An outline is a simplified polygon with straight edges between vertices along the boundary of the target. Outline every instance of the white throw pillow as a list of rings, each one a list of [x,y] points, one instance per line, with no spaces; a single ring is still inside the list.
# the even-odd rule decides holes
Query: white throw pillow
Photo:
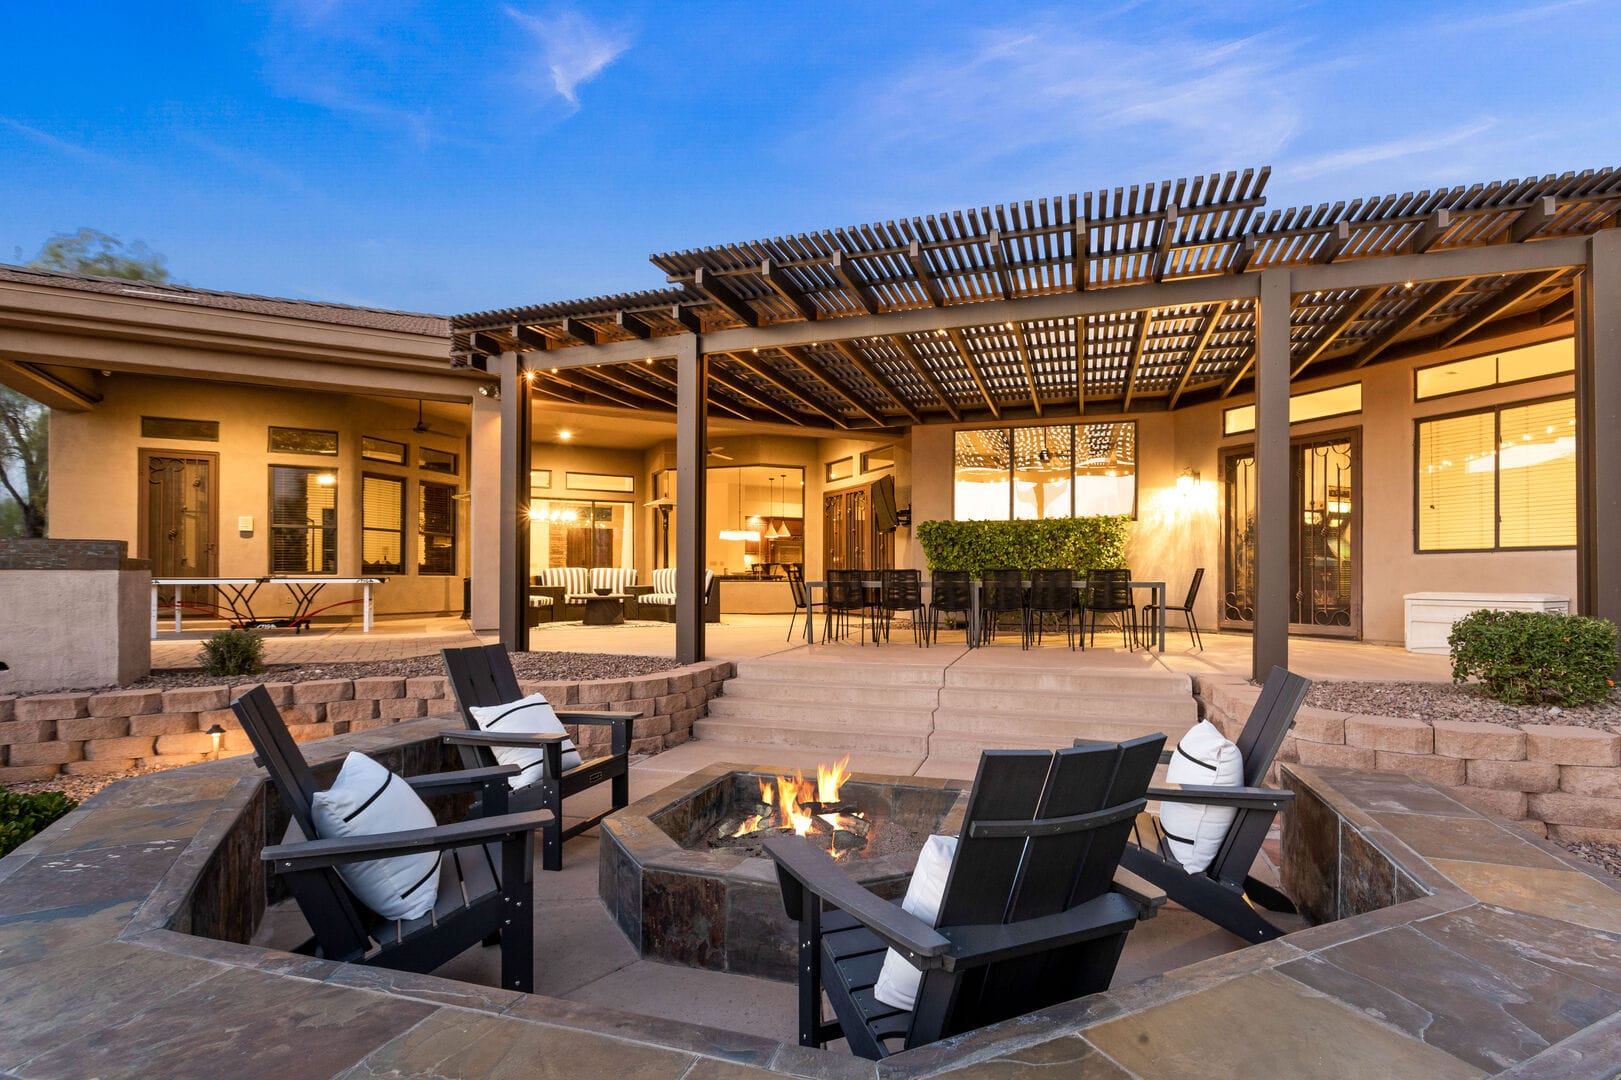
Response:
[[[1163,802],[1160,811],[1160,825],[1167,837],[1171,852],[1189,874],[1202,872],[1210,865],[1236,815],[1236,808],[1196,803]],[[1166,780],[1171,783],[1207,786],[1238,787],[1243,785],[1243,760],[1236,746],[1208,721],[1201,721],[1183,736],[1167,768]]]
[[[904,910],[932,926],[937,922],[946,884],[957,846],[957,837],[932,834],[922,848],[902,905]],[[923,973],[905,960],[894,948],[888,951],[873,990],[875,999],[892,1007],[908,1010],[913,1009]]]
[[[404,780],[364,754],[350,752],[331,788],[312,797],[312,813],[318,837],[326,839],[373,835],[436,827],[437,822],[424,802]],[[383,918],[410,920],[426,914],[433,908],[437,898],[439,854],[427,852],[347,864],[337,868],[340,875],[360,900]]]
[[[495,706],[475,706],[469,709],[481,730],[505,734],[565,734],[565,728],[543,695],[536,693],[518,701]],[[544,773],[544,751],[537,747],[493,747],[494,756],[501,764],[518,766],[521,771],[508,780],[514,791],[534,783]],[[562,767],[565,772],[581,766],[582,758],[570,739],[562,741]]]

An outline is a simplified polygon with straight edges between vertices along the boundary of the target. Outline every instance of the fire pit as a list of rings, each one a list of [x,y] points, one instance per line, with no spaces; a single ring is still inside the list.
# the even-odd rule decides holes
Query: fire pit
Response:
[[[710,766],[604,820],[600,848],[599,894],[632,944],[646,957],[792,982],[796,964],[795,926],[783,915],[773,863],[763,855],[763,838],[797,831],[845,862],[852,877],[882,897],[902,896],[923,840],[932,833],[959,829],[967,785],[953,780],[860,774],[841,776],[829,786],[827,769],[816,782],[774,768],[723,763]]]

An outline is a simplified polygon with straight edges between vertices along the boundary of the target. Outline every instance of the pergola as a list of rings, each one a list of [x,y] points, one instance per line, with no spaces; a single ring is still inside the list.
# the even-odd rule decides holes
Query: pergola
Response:
[[[835,432],[894,432],[915,425],[1144,413],[1182,408],[1250,391],[1256,396],[1256,489],[1260,505],[1286,505],[1289,382],[1560,324],[1572,324],[1577,348],[1579,611],[1621,620],[1621,568],[1599,560],[1599,537],[1621,535],[1621,487],[1597,479],[1621,474],[1621,173],[1614,168],[1279,210],[1265,209],[1265,168],[652,256],[671,286],[660,290],[454,317],[453,360],[502,375],[503,505],[516,506],[526,488],[532,402],[616,407],[675,418],[680,497],[702,506],[708,418],[727,417]],[[1287,663],[1287,531],[1283,514],[1262,515],[1256,540],[1255,672]],[[678,658],[690,662],[704,655],[700,592],[705,544],[700,514],[677,520]],[[502,538],[502,639],[522,647],[528,547],[524,520]]]

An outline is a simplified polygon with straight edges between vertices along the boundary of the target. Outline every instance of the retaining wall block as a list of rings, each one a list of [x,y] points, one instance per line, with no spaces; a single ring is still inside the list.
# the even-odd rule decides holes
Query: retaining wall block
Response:
[[[15,744],[10,746],[7,760],[9,767],[30,766],[56,766],[82,760],[85,755],[83,742],[48,741],[29,744]]]
[[[1366,747],[1297,741],[1296,746],[1300,763],[1309,766],[1338,767],[1371,770],[1376,767],[1375,750]]]
[[[1559,789],[1572,794],[1608,799],[1621,800],[1621,770],[1599,767],[1567,765],[1557,767],[1559,775]]]
[[[63,773],[70,776],[96,776],[114,774],[129,771],[137,767],[137,758],[108,758],[70,762],[62,766]]]
[[[17,699],[16,695],[0,695],[0,723],[7,723],[16,720],[15,707]]]
[[[0,785],[49,780],[62,775],[59,765],[18,766],[0,766]]]
[[[335,733],[331,724],[321,723],[294,724],[288,723],[287,728],[295,742],[307,742],[329,737]]]
[[[197,730],[206,731],[211,727],[217,725],[224,729],[241,728],[241,722],[230,708],[199,713],[196,719],[197,725]]]
[[[632,698],[616,706],[612,711],[637,711],[642,713],[644,717],[652,715],[658,711],[656,699],[650,698]]]
[[[355,687],[353,680],[343,679],[334,679],[295,683],[293,687],[293,704],[313,704],[354,699]]]
[[[525,694],[540,693],[555,708],[579,703],[575,684],[551,682],[525,682],[519,684]]]
[[[1431,754],[1408,754],[1391,751],[1377,750],[1375,767],[1378,771],[1395,772],[1443,786],[1463,785],[1466,780],[1466,762],[1462,759],[1435,756]]]
[[[668,734],[673,730],[674,724],[673,717],[667,714],[641,718],[635,725],[635,733],[638,737],[649,736],[662,736]]]
[[[155,751],[158,756],[163,756],[189,754],[206,756],[212,753],[213,747],[212,738],[204,732],[162,735],[156,738]]]
[[[675,669],[668,677],[669,685],[671,693],[683,693],[690,690],[697,684],[695,674],[691,669]]]
[[[379,718],[354,720],[349,722],[349,732],[353,733],[387,726],[396,722],[394,718],[378,717]]]
[[[1560,792],[1548,793],[1534,793],[1529,796],[1529,815],[1554,825],[1621,830],[1621,801],[1583,796]]]
[[[1547,839],[1550,835],[1549,827],[1546,823],[1532,819],[1527,819],[1514,822],[1515,826],[1536,837]]]
[[[41,742],[51,740],[56,722],[47,720],[12,720],[0,723],[0,745]]]
[[[427,715],[426,703],[420,699],[405,697],[394,699],[382,699],[377,702],[377,716],[391,721],[402,719],[421,717]]]
[[[281,716],[289,727],[314,725],[322,723],[325,719],[325,703],[307,703],[287,706],[280,709]]]
[[[378,700],[366,698],[362,699],[329,701],[325,707],[327,721],[331,723],[348,723],[353,721],[372,719],[378,715]]]
[[[93,717],[129,717],[138,715],[159,713],[163,711],[163,693],[160,689],[145,690],[121,690],[93,695],[89,702],[89,714]]]
[[[293,704],[293,683],[265,683],[265,689],[273,704],[279,707],[284,707]]]
[[[1578,842],[1621,846],[1621,829],[1595,827],[1576,825],[1552,824],[1547,826],[1545,835],[1550,839],[1567,842]]]
[[[630,753],[638,755],[656,754],[662,751],[665,747],[663,738],[658,736],[633,739],[630,746]]]
[[[223,735],[221,749],[223,754],[236,755],[254,752],[255,749],[249,736],[245,730],[239,727],[234,729],[227,729]]]
[[[138,759],[136,768],[168,768],[183,765],[198,764],[212,760],[212,753],[182,753],[178,754],[161,754],[160,756]]]
[[[1345,722],[1348,714],[1310,707],[1303,707],[1297,712],[1295,722],[1291,732],[1296,737],[1312,742],[1336,744],[1345,742]]]
[[[403,698],[405,694],[405,679],[401,677],[368,677],[354,679],[353,695],[354,699],[365,699],[386,700]]]
[[[162,712],[200,712],[225,708],[229,705],[232,694],[231,688],[226,686],[181,688],[163,691]]]
[[[1347,745],[1408,754],[1432,754],[1434,749],[1433,733],[1429,725],[1423,721],[1401,717],[1374,715],[1351,715],[1345,719],[1345,740]]]
[[[60,694],[19,697],[15,705],[15,720],[58,720],[88,716],[89,695]]]
[[[581,682],[578,687],[578,702],[583,705],[604,703],[617,704],[630,699],[629,686],[623,682],[600,680]]]
[[[450,696],[448,680],[443,676],[421,676],[406,679],[405,693],[409,696],[426,700],[444,699]]]
[[[91,716],[80,718],[57,720],[56,725],[56,738],[65,741],[78,741],[127,737],[132,734],[129,719],[122,716]]]
[[[1523,731],[1497,724],[1448,720],[1432,721],[1436,753],[1444,756],[1473,759],[1487,759],[1505,761],[1520,761],[1526,758],[1526,737]]]
[[[1521,728],[1527,739],[1527,756],[1531,759],[1563,765],[1609,766],[1621,765],[1621,735],[1587,728],[1558,725],[1528,725]]]
[[[1559,790],[1561,767],[1546,762],[1477,760],[1467,762],[1468,783],[1476,787],[1503,790],[1544,793]]]
[[[628,681],[629,696],[633,699],[652,699],[669,692],[669,679],[665,674],[638,677]]]
[[[161,713],[151,715],[130,717],[127,734],[133,736],[162,736],[195,732],[199,730],[198,714],[188,713]]]
[[[671,713],[685,706],[685,693],[662,695],[655,699],[655,710],[660,713]]]
[[[1515,820],[1523,819],[1526,815],[1529,798],[1524,791],[1498,790],[1476,787],[1448,787],[1448,792],[1460,802],[1474,810]]]
[[[93,740],[84,744],[84,759],[92,761],[105,761],[111,759],[128,759],[149,756],[153,754],[154,738],[150,736]]]

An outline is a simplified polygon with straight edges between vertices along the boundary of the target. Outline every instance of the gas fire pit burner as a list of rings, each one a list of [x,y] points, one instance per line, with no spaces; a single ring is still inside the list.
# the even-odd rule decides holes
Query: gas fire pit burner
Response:
[[[795,926],[783,915],[773,862],[762,854],[764,838],[798,832],[846,864],[850,876],[879,895],[897,899],[902,894],[924,839],[931,833],[958,831],[965,803],[966,784],[954,780],[845,773],[840,762],[812,780],[773,766],[712,765],[605,819],[600,842],[599,894],[640,955],[682,964],[792,981],[796,964]]]

